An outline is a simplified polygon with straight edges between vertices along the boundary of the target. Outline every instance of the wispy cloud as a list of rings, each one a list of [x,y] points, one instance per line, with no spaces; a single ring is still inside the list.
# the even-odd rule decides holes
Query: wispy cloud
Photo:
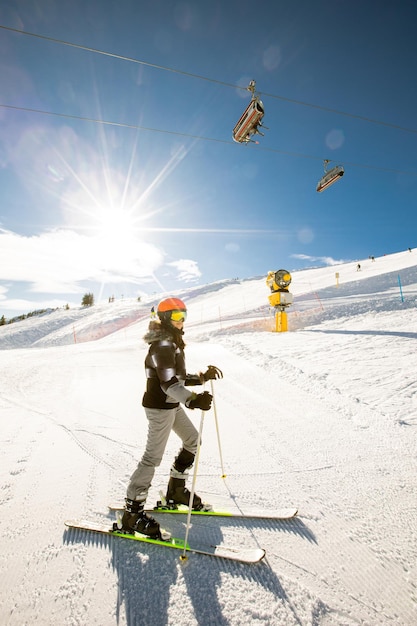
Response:
[[[130,284],[140,286],[156,283],[160,289],[165,290],[155,274],[164,272],[164,267],[172,274],[175,270],[175,281],[181,283],[197,282],[202,275],[196,260],[184,259],[165,263],[165,252],[159,248],[135,237],[123,239],[119,244],[110,237],[100,237],[81,234],[69,229],[61,229],[30,236],[25,236],[0,228],[0,300],[3,310],[26,311],[36,308],[59,307],[69,298],[84,293],[87,284]],[[18,297],[9,297],[13,286],[14,294],[19,293]],[[37,295],[30,301],[30,294],[44,294],[41,298]]]
[[[319,262],[325,265],[332,266],[341,264],[347,262],[346,260],[336,260],[331,257],[325,256],[313,256],[302,254],[292,254],[291,257],[296,259],[303,260],[310,262]]]
[[[199,270],[197,262],[189,259],[183,259],[166,264],[175,268],[178,272],[177,280],[184,282],[193,282],[197,280],[201,277],[201,271]]]
[[[164,254],[158,248],[145,242],[137,240],[125,241],[123,245],[118,245],[109,238],[88,236],[66,229],[57,230],[36,235],[26,236],[0,229],[0,280],[25,282],[30,284],[29,290],[33,292],[54,293],[78,293],[82,290],[81,281],[138,282],[143,278],[150,277],[163,264]]]

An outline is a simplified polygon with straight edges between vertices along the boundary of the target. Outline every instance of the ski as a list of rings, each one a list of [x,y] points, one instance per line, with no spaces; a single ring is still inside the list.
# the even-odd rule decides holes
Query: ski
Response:
[[[192,510],[191,513],[194,516],[209,516],[244,519],[287,520],[294,518],[298,512],[298,508],[288,508],[270,512],[268,511],[262,511],[257,513],[249,514],[237,512],[233,512],[222,510],[213,510],[203,511]],[[171,508],[158,503],[158,505],[152,509],[146,509],[146,512],[152,514],[188,514],[189,510],[188,506],[184,505],[176,505],[178,508]],[[115,504],[108,507],[110,511],[121,511],[124,509],[124,505],[119,505]]]
[[[263,559],[265,555],[265,550],[258,548],[236,548],[220,545],[205,545],[197,546],[186,544],[183,539],[171,537],[167,540],[154,539],[138,533],[134,534],[126,534],[117,530],[112,529],[108,525],[86,520],[70,520],[64,523],[69,528],[104,534],[111,536],[138,541],[162,547],[177,549],[191,553],[205,555],[219,558],[232,560],[247,564],[252,564],[257,563]]]

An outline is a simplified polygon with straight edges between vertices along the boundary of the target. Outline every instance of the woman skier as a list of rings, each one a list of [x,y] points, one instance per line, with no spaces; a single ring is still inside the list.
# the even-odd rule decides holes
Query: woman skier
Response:
[[[145,451],[128,485],[125,508],[122,520],[122,531],[129,533],[139,532],[154,538],[161,537],[159,523],[144,510],[146,500],[156,467],[160,465],[169,436],[172,430],[182,439],[182,446],[172,466],[166,496],[167,503],[173,507],[178,504],[189,504],[190,492],[185,486],[189,470],[193,464],[198,442],[198,432],[181,405],[185,405],[189,409],[200,409],[207,412],[211,407],[212,395],[207,391],[197,394],[186,389],[189,385],[201,385],[208,380],[222,377],[222,372],[216,366],[209,366],[205,372],[198,375],[186,374],[183,334],[183,328],[187,315],[186,305],[179,298],[168,298],[161,301],[156,309],[159,320],[151,320],[148,332],[143,339],[150,345],[145,361],[147,383],[142,403],[148,420],[148,435]],[[199,496],[194,494],[192,505],[193,510],[202,510],[206,508]]]

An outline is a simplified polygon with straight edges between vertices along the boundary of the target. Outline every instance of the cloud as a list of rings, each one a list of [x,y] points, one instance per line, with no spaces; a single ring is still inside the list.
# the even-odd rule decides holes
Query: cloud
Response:
[[[7,318],[16,316],[20,314],[20,312],[27,313],[36,310],[42,310],[62,308],[69,304],[70,308],[79,306],[82,298],[72,301],[67,298],[60,299],[58,298],[50,298],[38,300],[35,301],[21,298],[3,300],[0,296],[1,311],[0,316],[7,311],[11,311],[11,315],[5,315]]]
[[[6,294],[8,290],[7,287],[0,285],[0,301],[4,300],[6,297],[5,293]]]
[[[163,263],[164,255],[159,249],[138,239],[125,240],[119,242],[108,237],[92,236],[80,234],[68,229],[61,229],[36,235],[26,236],[0,229],[0,280],[30,283],[30,292],[45,293],[80,293],[83,289],[81,285],[82,281],[113,282],[128,282],[138,284],[144,279],[151,277]]]
[[[319,262],[329,266],[337,265],[347,262],[344,260],[336,260],[331,257],[321,256],[313,256],[301,254],[292,254],[291,257],[296,259],[303,260],[311,262],[315,262],[319,261]]]
[[[183,259],[166,264],[175,268],[178,272],[177,280],[179,280],[187,283],[192,282],[200,278],[202,274],[198,267],[197,262],[192,260],[186,259]]]

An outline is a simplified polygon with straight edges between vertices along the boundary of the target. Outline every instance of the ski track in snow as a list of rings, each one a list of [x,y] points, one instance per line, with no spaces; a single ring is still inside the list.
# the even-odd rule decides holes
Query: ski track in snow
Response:
[[[265,291],[264,281],[232,281],[190,293],[190,325],[186,335],[189,372],[213,363],[222,368],[225,378],[214,385],[226,478],[222,480],[213,410],[206,415],[196,489],[208,500],[240,512],[299,506],[299,517],[287,521],[193,518],[189,540],[266,548],[266,559],[254,567],[193,554],[183,566],[175,551],[64,528],[64,519],[87,516],[96,521],[113,520],[106,504],[123,499],[125,486],[143,448],[146,432],[140,401],[144,385],[143,360],[147,348],[141,341],[148,321],[136,302],[130,316],[123,302],[123,329],[108,335],[107,330],[122,327],[114,320],[96,332],[106,308],[94,310],[95,323],[83,310],[81,317],[71,312],[70,327],[77,324],[83,338],[104,338],[71,346],[71,333],[55,316],[49,345],[46,317],[36,332],[36,319],[6,327],[6,350],[0,351],[0,378],[1,446],[0,497],[3,583],[0,598],[0,621],[7,626],[28,625],[108,626],[201,625],[325,626],[384,625],[412,626],[417,623],[416,602],[417,559],[416,446],[417,362],[413,267],[406,269],[410,298],[400,307],[390,291],[384,296],[384,273],[364,281],[348,282],[336,299],[330,285],[334,270],[328,269],[329,283],[319,292],[322,310],[289,316],[296,330],[280,335],[271,333],[258,295]],[[174,436],[155,475],[149,501],[157,500],[159,488],[164,490],[171,462],[179,447]],[[175,535],[184,536],[185,520],[165,515],[161,520]],[[391,268],[406,257],[395,255],[377,261]],[[16,349],[12,349],[14,330],[18,331]],[[310,270],[308,282],[314,284],[314,270]],[[325,271],[317,270],[321,286]],[[191,415],[198,426],[199,411]]]
[[[315,471],[313,467],[294,467],[293,455],[279,454],[286,468],[293,466],[293,470],[304,478],[305,473],[312,475],[314,481],[324,482],[326,486],[324,498],[312,484],[314,506],[322,505],[317,519],[311,519],[310,524],[318,525],[315,534],[321,550],[313,549],[318,562],[313,561],[306,567],[300,563],[293,563],[295,573],[300,567],[303,573],[317,570],[319,561],[329,560],[329,555],[337,554],[337,562],[333,564],[334,570],[329,572],[329,579],[336,581],[340,593],[345,587],[345,594],[342,606],[351,595],[354,601],[365,607],[364,620],[369,612],[371,623],[382,615],[385,596],[381,602],[381,589],[389,590],[388,596],[400,614],[401,608],[415,592],[413,584],[394,584],[394,580],[401,580],[402,569],[415,559],[415,543],[410,543],[405,555],[401,554],[404,548],[403,541],[391,554],[380,545],[381,540],[394,542],[391,511],[387,517],[383,502],[380,510],[376,510],[386,486],[374,493],[378,478],[370,475],[374,460],[367,461],[359,476],[357,472],[352,477],[359,487],[366,484],[367,478],[374,486],[371,493],[360,494],[371,510],[372,527],[367,528],[370,520],[369,512],[359,508],[355,510],[352,500],[354,485],[348,484],[346,497],[341,488],[339,506],[329,505],[327,501],[328,485],[322,474],[335,468],[337,476],[342,470],[331,457],[331,452],[326,450],[326,462]],[[309,376],[294,366],[287,367],[284,362],[258,350],[251,352],[244,343],[227,338],[225,342],[233,354],[242,354],[242,358],[266,370],[273,370],[281,395],[295,397],[288,387],[296,387],[298,409],[303,407],[303,392],[307,390],[306,411],[311,411],[313,403],[318,405],[316,410],[328,414],[337,414],[339,419],[353,421],[353,430],[350,435],[350,443],[365,449],[364,454],[368,454],[369,445],[375,445],[375,433],[371,432],[373,444],[363,440],[363,429],[367,429],[381,417],[374,409],[358,407],[358,398],[350,398],[341,406],[340,390],[329,385],[323,377]],[[279,442],[282,425],[275,429],[271,423],[275,416],[268,405],[269,399],[268,386],[270,378],[252,374],[242,376],[246,366],[240,365],[238,369],[243,379],[238,394],[233,388],[234,380],[227,388],[227,392],[239,398],[238,412],[243,411],[245,406],[258,407],[254,427],[249,434],[253,436],[260,429],[264,430],[266,442]],[[416,531],[416,522],[413,518],[414,505],[409,505],[413,495],[410,489],[404,503],[403,520],[408,520],[413,537]],[[268,464],[275,453],[264,444],[264,461],[247,459],[248,464],[262,469],[263,462]],[[273,491],[285,477],[285,473],[272,477],[266,470],[262,480],[270,482]],[[288,415],[293,425],[288,424],[282,430],[289,434],[294,426],[295,417],[294,411]],[[284,401],[276,411],[279,421],[283,420],[281,413],[288,410]],[[275,550],[266,540],[260,540],[269,555]],[[335,575],[343,558],[345,572],[336,579]],[[251,379],[256,379],[258,384],[255,390],[250,384]],[[399,473],[405,460],[399,455]],[[320,597],[326,598],[326,580]],[[262,446],[257,445],[256,454],[262,456]],[[373,587],[366,583],[368,575],[374,582]],[[392,447],[392,441],[384,436],[385,443]],[[391,424],[390,430],[398,430],[397,424]],[[303,452],[303,465],[309,457]],[[259,344],[262,338],[255,338],[254,343]],[[351,461],[342,459],[343,463],[351,465]],[[288,450],[289,442],[285,442],[284,448]],[[259,416],[266,416],[262,423]],[[399,499],[403,495],[400,490],[398,494]],[[304,559],[309,550],[303,552]],[[358,571],[365,573],[358,577]],[[301,520],[304,512],[301,508]],[[344,585],[345,579],[350,584]]]

